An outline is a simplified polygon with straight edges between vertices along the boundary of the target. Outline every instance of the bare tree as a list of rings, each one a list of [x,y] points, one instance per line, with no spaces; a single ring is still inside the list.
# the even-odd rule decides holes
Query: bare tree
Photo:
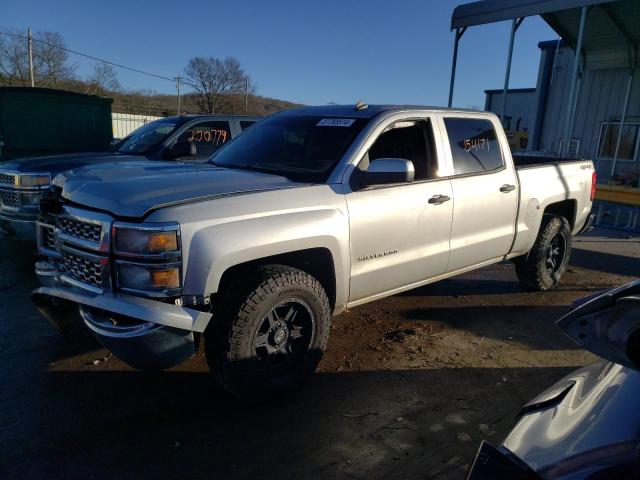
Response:
[[[20,38],[18,32],[14,31],[8,31],[10,35],[0,35],[0,72],[2,83],[11,86],[23,86],[28,84],[29,78],[28,46],[27,41]]]
[[[103,62],[94,65],[92,74],[86,79],[87,86],[84,93],[91,94],[97,94],[104,93],[107,91],[116,91],[122,89],[117,78],[117,75],[113,66]]]
[[[212,57],[192,57],[184,69],[188,80],[188,84],[195,90],[199,106],[206,113],[212,114],[230,107],[230,97],[241,95],[245,92],[245,88],[248,77],[241,68],[238,60],[232,56],[223,60]]]
[[[35,35],[34,50],[34,76],[36,71],[43,81],[58,88],[60,80],[65,80],[73,77],[74,67],[68,63],[68,53],[64,50],[65,46],[64,40],[60,34],[56,32],[43,32]]]
[[[55,32],[42,32],[34,34],[33,51],[33,59],[34,77],[38,86],[58,86],[60,81],[69,79],[73,77],[75,67],[68,62],[68,53],[64,50],[65,45],[61,35]],[[0,80],[5,84],[12,86],[25,86],[29,84],[28,42],[23,33],[14,30],[7,32],[12,35],[0,35]]]

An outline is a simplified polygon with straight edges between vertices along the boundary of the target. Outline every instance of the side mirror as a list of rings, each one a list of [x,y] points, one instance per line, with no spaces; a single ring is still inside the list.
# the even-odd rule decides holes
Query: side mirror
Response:
[[[186,157],[190,156],[195,157],[197,153],[196,145],[193,141],[188,143],[176,143],[169,147],[167,155],[167,159],[174,159],[182,157]]]
[[[371,162],[367,170],[361,173],[360,182],[361,186],[379,185],[388,184],[413,182],[415,175],[414,164],[410,161],[405,159],[395,158],[380,158]]]

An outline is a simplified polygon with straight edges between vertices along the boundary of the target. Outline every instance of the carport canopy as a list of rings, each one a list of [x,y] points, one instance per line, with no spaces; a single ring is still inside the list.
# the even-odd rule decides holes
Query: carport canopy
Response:
[[[525,18],[531,16],[539,16],[569,45],[578,53],[575,58],[569,98],[569,105],[565,122],[564,143],[567,147],[572,133],[576,98],[576,84],[580,63],[603,56],[614,57],[623,57],[628,63],[630,72],[625,103],[620,122],[624,125],[634,70],[637,65],[640,45],[640,0],[484,0],[458,6],[454,10],[451,20],[451,30],[455,30],[455,38],[449,96],[449,107],[452,102],[457,56],[458,42],[468,27],[510,20],[512,25],[503,96],[505,105],[506,100],[515,32]],[[613,168],[617,157],[622,128],[620,128]]]

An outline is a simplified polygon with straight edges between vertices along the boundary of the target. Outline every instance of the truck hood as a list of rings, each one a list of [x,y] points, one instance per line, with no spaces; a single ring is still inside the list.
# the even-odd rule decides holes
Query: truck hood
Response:
[[[176,162],[140,161],[139,162],[113,163],[90,166],[62,173],[55,178],[54,185],[62,188],[62,198],[74,204],[108,212],[119,217],[141,218],[156,209],[168,206],[212,199],[225,196],[301,186],[306,184],[292,181],[282,176],[236,169],[227,169],[205,164],[184,164]]]
[[[79,153],[13,159],[5,162],[0,162],[0,171],[9,171],[21,173],[50,173],[52,178],[59,173],[68,170],[88,165],[108,162],[137,161],[141,160],[139,156],[132,156],[110,152],[81,152]]]

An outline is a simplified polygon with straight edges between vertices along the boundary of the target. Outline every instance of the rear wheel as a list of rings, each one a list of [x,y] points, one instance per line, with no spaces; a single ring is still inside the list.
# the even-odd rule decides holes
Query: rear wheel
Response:
[[[254,403],[267,400],[298,388],[317,366],[327,345],[329,335],[331,311],[329,301],[321,284],[312,276],[300,270],[285,266],[270,265],[258,268],[250,278],[243,278],[228,287],[216,302],[220,305],[218,318],[214,315],[214,327],[205,334],[205,353],[211,370],[216,378],[229,392],[246,401]]]
[[[521,284],[530,290],[545,291],[553,289],[559,284],[568,264],[571,250],[571,231],[569,223],[564,217],[553,215],[544,215],[540,230],[533,247],[528,254],[515,260],[516,273]]]

